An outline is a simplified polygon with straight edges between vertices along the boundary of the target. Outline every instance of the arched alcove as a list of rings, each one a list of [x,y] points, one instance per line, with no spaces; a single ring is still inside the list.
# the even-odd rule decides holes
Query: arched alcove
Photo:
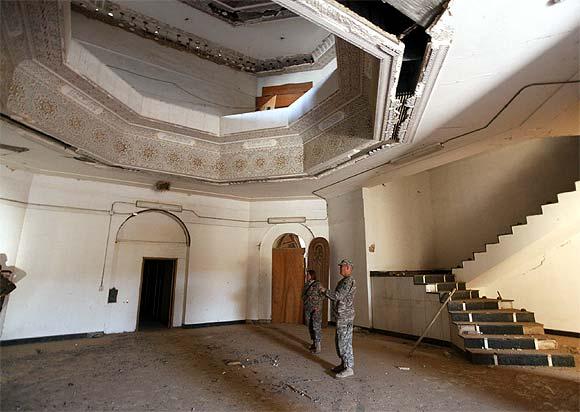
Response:
[[[119,227],[116,234],[112,258],[111,273],[109,287],[117,289],[117,298],[116,302],[108,304],[108,313],[105,331],[109,333],[132,331],[136,330],[138,320],[141,289],[143,285],[143,272],[151,261],[171,261],[174,273],[171,286],[170,303],[170,315],[167,323],[172,326],[180,326],[182,322],[183,308],[187,275],[187,257],[189,252],[190,236],[185,224],[177,216],[165,211],[151,209],[135,213],[127,218]]]
[[[148,209],[134,214],[130,216],[122,223],[117,232],[116,238],[116,242],[131,241],[157,242],[164,243],[183,243],[190,246],[190,236],[186,226],[177,216],[165,211],[152,209]],[[154,231],[149,230],[154,227]]]
[[[305,249],[308,250],[308,246],[310,242],[314,237],[312,231],[304,224],[281,224],[273,226],[266,232],[260,244],[259,286],[259,319],[271,319],[272,285],[272,249],[276,241],[283,235],[287,233],[293,233],[303,240]]]

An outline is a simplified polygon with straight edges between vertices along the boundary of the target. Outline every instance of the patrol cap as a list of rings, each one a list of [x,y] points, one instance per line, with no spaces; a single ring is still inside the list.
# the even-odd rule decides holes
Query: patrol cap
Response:
[[[353,267],[352,261],[348,259],[343,259],[343,261],[342,259],[338,265],[340,266],[347,265],[351,267]]]

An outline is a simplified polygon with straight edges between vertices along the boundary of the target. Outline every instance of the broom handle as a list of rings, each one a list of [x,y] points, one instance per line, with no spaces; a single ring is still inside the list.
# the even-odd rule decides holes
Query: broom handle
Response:
[[[442,311],[443,309],[451,299],[457,289],[455,288],[454,288],[449,295],[438,311],[434,316],[433,318],[421,336],[414,345],[410,352],[409,352],[408,356],[411,357],[413,353],[430,329]]]

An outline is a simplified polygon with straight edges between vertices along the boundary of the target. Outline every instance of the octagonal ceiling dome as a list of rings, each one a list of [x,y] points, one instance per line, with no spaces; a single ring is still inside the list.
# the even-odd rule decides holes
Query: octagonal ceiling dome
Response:
[[[450,39],[445,21],[430,32],[437,41],[429,44],[416,65],[423,70],[406,77],[406,89],[397,89],[404,62],[404,42],[334,0],[278,0],[274,2],[242,0],[191,1],[185,0],[134,1],[74,0],[70,3],[48,0],[29,2],[3,2],[2,45],[9,52],[2,69],[10,74],[1,108],[7,115],[75,148],[81,154],[105,165],[184,176],[216,185],[253,181],[317,178],[354,162],[356,156],[411,141]],[[313,87],[286,108],[255,112],[257,98],[265,87],[310,82]]]

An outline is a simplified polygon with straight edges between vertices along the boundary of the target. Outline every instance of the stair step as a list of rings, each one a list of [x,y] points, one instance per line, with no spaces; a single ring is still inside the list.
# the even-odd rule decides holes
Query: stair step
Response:
[[[452,299],[453,300],[470,299],[474,299],[479,298],[479,290],[469,289],[465,290],[457,290],[453,296]],[[443,292],[447,295],[448,295],[448,292]]]
[[[545,335],[486,335],[464,334],[459,335],[464,339],[464,345],[465,349],[519,349],[544,350],[548,349],[552,350],[557,349],[558,345],[556,340],[552,339]]]
[[[475,299],[452,300],[448,304],[448,311],[473,310],[482,310],[505,309],[509,309],[513,307],[513,300],[480,298]]]
[[[425,274],[423,275],[413,275],[414,280],[414,284],[421,285],[433,283],[455,282],[455,276],[451,274]]]
[[[464,290],[466,289],[465,282],[442,282],[440,283],[434,283],[425,285],[427,293],[435,293],[448,291],[452,291],[453,289]]]
[[[493,310],[471,310],[449,311],[452,321],[475,322],[535,322],[534,313],[515,309],[497,309]]]
[[[461,321],[457,322],[452,322],[457,325],[459,334],[493,334],[516,335],[521,335],[544,334],[544,329],[542,324],[534,322],[466,322]]]
[[[471,362],[476,364],[493,365],[507,365],[530,366],[574,367],[575,363],[574,356],[569,354],[552,350],[524,350],[502,349],[467,349],[467,355]]]

